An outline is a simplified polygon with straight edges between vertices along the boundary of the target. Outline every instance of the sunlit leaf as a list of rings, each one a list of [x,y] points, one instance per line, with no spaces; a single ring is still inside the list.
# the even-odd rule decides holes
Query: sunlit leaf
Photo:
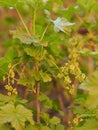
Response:
[[[23,44],[27,44],[28,45],[33,44],[35,46],[39,46],[44,44],[40,42],[39,37],[40,36],[34,35],[36,36],[31,36],[21,28],[17,28],[16,30],[12,31],[9,32],[12,34],[13,34],[13,38],[18,38]]]
[[[31,1],[29,0],[0,0],[0,6],[9,7],[11,10],[14,6],[15,7],[20,4],[21,5],[29,3],[31,3]]]
[[[17,0],[0,0],[0,6],[8,7],[12,7],[19,1]]]
[[[18,54],[16,50],[10,50],[6,53],[5,58],[9,63],[13,61],[14,59],[18,57]]]
[[[85,0],[87,1],[83,0],[78,0],[78,4],[83,8],[86,10],[91,11],[89,10],[94,9],[94,7],[96,4],[95,0]]]
[[[20,78],[17,83],[24,86],[29,86],[27,85],[34,86],[35,84],[35,80],[32,78]]]
[[[84,124],[80,127],[75,128],[75,130],[98,130],[98,124],[97,120],[93,119],[87,119],[85,123],[84,121]]]
[[[64,126],[60,124],[59,123],[56,127],[56,130],[64,130]]]
[[[60,119],[59,118],[54,116],[50,121],[50,122],[52,125],[56,125],[60,123]]]
[[[43,93],[42,92],[39,96],[39,102],[40,100],[43,104],[44,109],[45,108],[52,109],[53,105],[52,100],[47,96]],[[42,114],[42,118],[44,119],[47,118],[47,115]]]
[[[85,79],[87,80],[83,82],[79,87],[79,88],[84,90],[88,90],[91,95],[94,94],[98,94],[98,90],[97,92],[98,88],[98,77],[97,79],[98,75],[98,70],[97,70],[87,79]]]
[[[0,128],[0,130],[12,130],[6,125],[1,125]]]
[[[98,70],[96,70],[88,79],[79,86],[79,88],[84,90],[88,91],[89,96],[88,97],[86,102],[86,106],[89,108],[96,108],[98,105],[98,97],[97,99],[98,95],[98,77],[97,79],[98,75]]]
[[[92,56],[96,58],[97,60],[98,56],[98,51],[92,51],[88,49],[84,49],[78,52],[80,53],[80,54],[84,56]]]
[[[29,125],[28,127],[27,125],[25,129],[22,130],[40,130],[40,128],[34,125]]]
[[[28,121],[32,124],[34,124],[34,122],[32,118],[32,112],[26,108],[22,105],[17,105],[16,107],[12,104],[8,103],[10,104],[3,105],[5,106],[0,107],[0,125],[2,125],[6,123],[11,123],[12,127],[16,128],[14,129],[17,130],[23,130],[23,129],[25,126],[25,122]]]
[[[50,74],[46,73],[47,72],[40,71],[40,74],[43,80],[43,82],[50,82],[52,79]]]
[[[0,106],[2,106],[10,102],[16,103],[23,104],[27,103],[27,101],[23,99],[21,99],[14,95],[13,96],[9,96],[1,94],[0,95]]]
[[[39,130],[52,130],[47,126],[41,126],[41,129]]]

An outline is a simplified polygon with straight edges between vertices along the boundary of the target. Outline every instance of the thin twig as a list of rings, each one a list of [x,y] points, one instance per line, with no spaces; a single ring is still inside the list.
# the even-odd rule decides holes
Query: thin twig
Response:
[[[33,23],[33,35],[35,35],[35,26],[36,14],[36,9],[34,10]]]
[[[41,37],[40,40],[41,42],[42,40],[43,39],[46,32],[49,25],[50,24],[48,24],[43,32]]]
[[[40,82],[37,82],[36,87],[36,103],[37,115],[37,122],[40,122],[40,103],[39,99],[40,89]],[[36,62],[35,69],[38,73],[39,70],[39,62]]]
[[[23,19],[18,9],[16,7],[16,10],[20,19],[21,20],[23,25],[27,32],[30,37],[31,37],[31,35]]]
[[[37,112],[37,122],[40,122],[40,103],[38,97],[39,97],[40,89],[40,83],[38,81],[36,91],[36,100]]]

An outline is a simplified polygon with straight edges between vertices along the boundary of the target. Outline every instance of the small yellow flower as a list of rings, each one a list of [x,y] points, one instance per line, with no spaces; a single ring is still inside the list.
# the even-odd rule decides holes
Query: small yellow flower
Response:
[[[13,80],[12,78],[11,83],[14,84],[14,79]]]
[[[68,65],[68,63],[65,63],[66,68]]]
[[[4,83],[6,79],[4,75],[3,77],[3,81]]]
[[[11,86],[10,85],[8,90],[11,91],[13,90],[13,87]]]
[[[19,93],[17,91],[13,93],[16,95]]]
[[[7,89],[8,91],[9,85],[5,85],[5,87],[4,85],[5,89]]]
[[[65,68],[63,67],[61,67],[61,71],[64,72]]]
[[[82,74],[82,78],[85,79],[86,77],[86,75],[84,74]]]
[[[13,94],[17,95],[18,93],[15,87],[12,92]]]
[[[83,119],[79,116],[81,115],[77,115],[73,120],[73,124],[77,126],[79,123],[83,121]]]
[[[13,89],[13,87],[9,85],[5,85],[5,87],[4,85],[5,89],[11,92]]]
[[[10,77],[13,78],[15,77],[15,74],[13,70],[10,72]]]
[[[78,125],[79,122],[78,118],[74,118],[73,121],[74,124],[77,125]]]
[[[70,86],[70,88],[68,92],[70,93],[68,94],[74,95],[74,85]]]
[[[72,63],[70,66],[70,70],[75,70],[75,67]]]
[[[6,93],[9,95],[7,96],[11,96],[12,95],[11,92]]]
[[[68,91],[70,89],[68,85],[66,88]]]
[[[77,62],[76,61],[74,65],[77,67],[79,66],[79,63]]]
[[[12,65],[10,63],[8,66],[8,69],[10,69]]]
[[[71,82],[71,80],[69,76],[66,76],[64,80],[64,81],[66,84],[70,84]]]
[[[82,122],[83,120],[81,117],[79,121]]]

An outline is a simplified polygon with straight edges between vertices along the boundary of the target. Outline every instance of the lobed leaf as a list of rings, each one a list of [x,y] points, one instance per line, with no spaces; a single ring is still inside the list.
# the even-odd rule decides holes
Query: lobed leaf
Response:
[[[85,106],[91,109],[93,109],[97,107],[98,105],[98,97],[97,99],[98,95],[98,77],[97,79],[98,75],[98,70],[96,70],[88,79],[79,86],[80,89],[87,90],[88,92],[88,97],[85,105],[87,105]]]
[[[32,112],[26,108],[22,105],[17,105],[15,108],[14,104],[10,103],[6,104],[6,105],[1,107],[0,110],[0,125],[2,125],[6,123],[11,123],[12,127],[16,128],[14,129],[17,130],[23,130],[23,129],[25,126],[25,122],[28,121],[32,124],[34,124],[34,122],[32,118]]]

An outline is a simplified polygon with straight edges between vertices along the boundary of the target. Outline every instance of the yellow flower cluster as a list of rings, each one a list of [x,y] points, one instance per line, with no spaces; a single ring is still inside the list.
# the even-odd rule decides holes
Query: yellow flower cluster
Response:
[[[16,88],[13,88],[14,83],[15,79],[15,74],[13,70],[13,68],[11,64],[8,65],[9,72],[7,77],[3,77],[3,81],[6,82],[8,82],[7,85],[4,86],[5,88],[8,92],[8,94],[7,92],[8,96],[11,96],[12,94],[17,95],[18,93]]]
[[[66,84],[70,84],[71,82],[71,80],[69,76],[65,76],[64,81]]]
[[[83,119],[78,115],[72,120],[74,121],[72,121],[75,126],[78,126],[81,121],[82,123]]]
[[[12,87],[11,85],[7,85],[3,86],[5,87],[5,89],[9,92],[7,93],[9,97],[10,96],[13,94],[17,95],[17,89]]]
[[[60,70],[57,76],[58,78],[63,80],[64,82],[65,89],[69,92],[69,94],[73,95],[74,93],[75,88],[74,84],[72,84],[75,79],[76,79],[80,82],[83,82],[86,78],[85,74],[83,73],[82,72],[80,69],[78,61],[79,59],[78,49],[82,46],[80,44],[79,47],[77,43],[77,48],[75,45],[71,51],[70,49],[69,59],[67,63],[65,63],[63,67],[60,67]]]
[[[67,86],[66,89],[70,95],[74,95],[74,92],[75,88],[74,84]]]
[[[8,78],[8,83],[10,79],[10,83],[13,84],[14,84],[14,82],[15,74],[11,65],[10,63],[8,67],[9,71]]]

